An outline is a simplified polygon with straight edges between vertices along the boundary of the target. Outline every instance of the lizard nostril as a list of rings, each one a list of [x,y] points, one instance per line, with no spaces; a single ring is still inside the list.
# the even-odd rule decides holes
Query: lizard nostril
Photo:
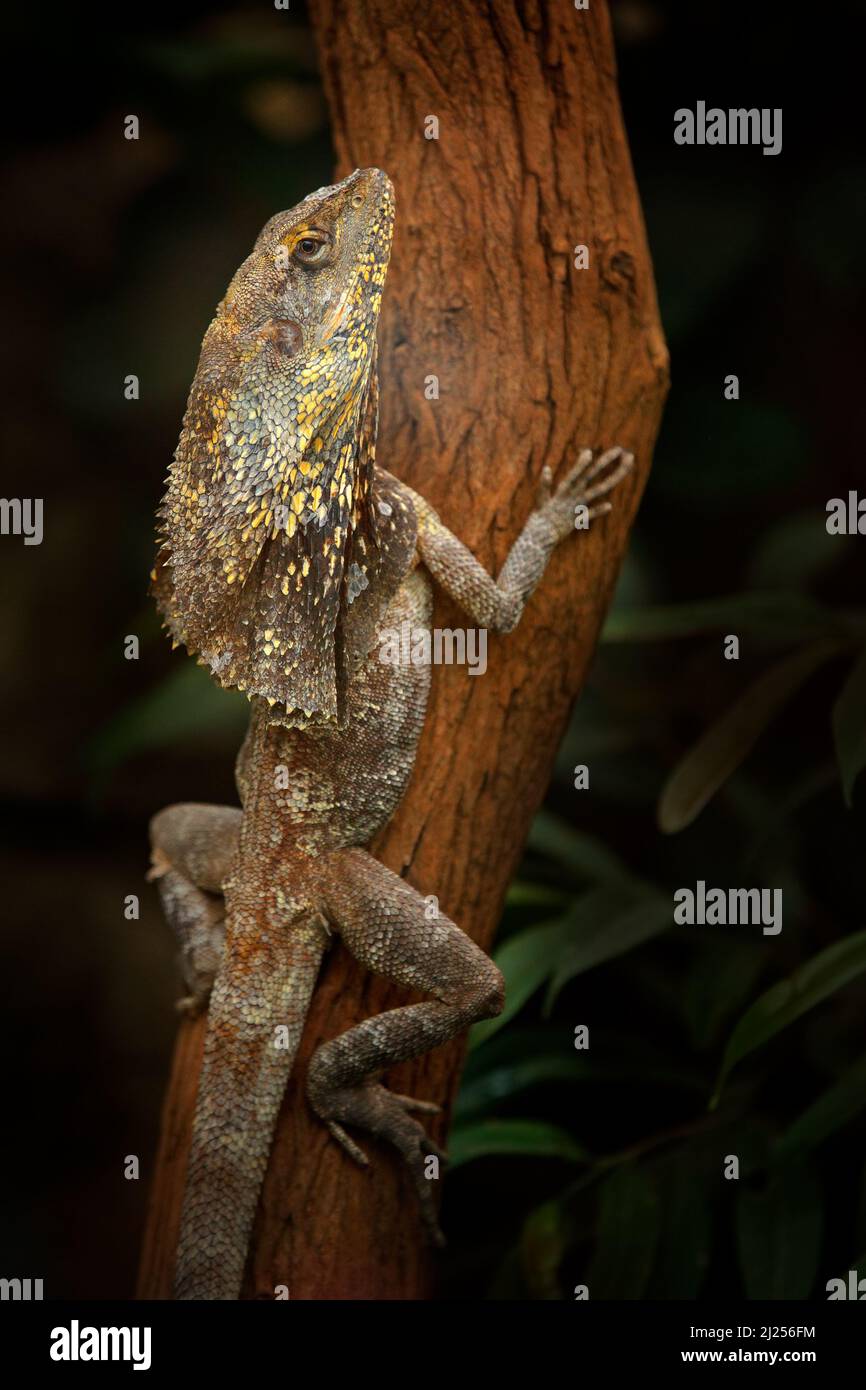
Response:
[[[357,193],[351,198],[351,204],[353,208],[359,208],[363,205],[364,199],[363,194]]]

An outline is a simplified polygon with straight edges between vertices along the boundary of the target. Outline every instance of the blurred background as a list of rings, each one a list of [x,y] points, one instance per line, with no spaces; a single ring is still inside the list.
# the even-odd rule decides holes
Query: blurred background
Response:
[[[497,949],[510,986],[506,1014],[475,1030],[452,1141],[453,1170],[445,1189],[442,1298],[570,1298],[580,1282],[597,1298],[823,1298],[826,1279],[866,1270],[866,927],[864,735],[866,608],[862,538],[826,535],[825,504],[864,483],[864,176],[860,106],[861,4],[798,21],[787,4],[614,2],[622,100],[653,253],[674,378],[650,481],[606,631],[505,913]],[[29,102],[6,115],[18,144],[4,164],[4,495],[45,497],[45,542],[37,549],[5,536],[0,547],[4,755],[2,759],[4,1166],[1,1273],[44,1278],[46,1297],[130,1297],[179,994],[173,948],[145,874],[147,818],[171,800],[234,801],[232,767],[247,709],[168,649],[147,594],[155,509],[174,448],[202,334],[231,275],[265,219],[331,178],[330,137],[308,22],[300,3],[288,14],[238,1],[118,11],[115,27],[86,35],[75,10],[19,14],[6,61],[30,75]],[[783,154],[674,146],[673,111],[697,102],[784,108]],[[754,927],[671,927],[671,893],[701,879],[710,886],[783,888],[784,931],[769,938]],[[142,119],[137,145],[121,138],[128,112]],[[721,660],[726,634],[740,635],[740,661]],[[125,1155],[140,1156],[142,1181],[123,1180]],[[740,1181],[723,1180],[725,1154],[740,1156]],[[574,790],[574,767],[589,764],[591,791]],[[140,660],[122,659],[127,634],[140,636]],[[127,374],[141,377],[141,400],[124,400]],[[740,400],[724,400],[724,377],[739,376]],[[140,920],[125,920],[127,895],[140,895]],[[589,1027],[590,1050],[574,1050],[577,1026]]]

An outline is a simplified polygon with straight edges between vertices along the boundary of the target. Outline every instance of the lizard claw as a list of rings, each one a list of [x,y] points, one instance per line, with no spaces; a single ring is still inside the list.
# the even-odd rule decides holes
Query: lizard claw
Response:
[[[350,1156],[363,1167],[369,1166],[369,1159],[346,1133],[342,1122],[360,1127],[392,1144],[402,1156],[409,1170],[418,1198],[421,1217],[428,1237],[432,1244],[441,1247],[445,1240],[438,1223],[433,1181],[427,1174],[428,1161],[431,1157],[441,1162],[447,1161],[447,1154],[427,1134],[422,1125],[409,1114],[410,1109],[433,1114],[441,1108],[432,1103],[391,1092],[378,1082],[335,1090],[326,1095],[320,1092],[315,1096],[314,1109],[325,1122],[330,1133]]]
[[[605,451],[595,460],[591,449],[581,449],[576,462],[548,500],[541,508],[550,518],[562,540],[575,524],[575,508],[579,505],[587,505],[589,519],[605,514],[612,509],[612,503],[598,500],[608,495],[633,468],[634,455],[620,447],[616,446]],[[597,501],[597,506],[588,505]]]
[[[566,496],[571,497],[576,494],[579,483],[585,479],[593,462],[593,451],[588,448],[584,448],[579,451],[576,463],[572,466],[556,490],[556,497]]]
[[[343,1127],[334,1121],[327,1121],[327,1127],[332,1136],[358,1165],[365,1168],[370,1166],[368,1157],[348,1135]]]
[[[556,498],[568,496],[573,501],[588,502],[609,492],[630,472],[634,462],[634,455],[618,445],[605,451],[594,461],[591,449],[582,449],[576,462],[556,491]],[[594,479],[604,474],[594,488],[586,486]]]
[[[433,1114],[437,1114],[441,1113],[441,1106],[435,1103],[421,1100],[410,1096],[393,1092],[389,1092],[392,1098],[398,1102],[408,1111],[416,1111],[420,1113]]]
[[[634,463],[634,454],[617,446],[604,452],[586,471],[581,480],[584,485],[600,475],[600,481],[593,487],[583,487],[581,491],[581,500],[587,502],[606,495],[631,471]]]
[[[537,490],[536,503],[536,509],[541,509],[549,502],[552,495],[553,477],[553,473],[550,465],[544,465],[541,473]]]

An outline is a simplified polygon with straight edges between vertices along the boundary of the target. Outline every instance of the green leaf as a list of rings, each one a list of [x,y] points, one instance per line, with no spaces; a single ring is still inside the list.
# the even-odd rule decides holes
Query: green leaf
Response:
[[[748,583],[757,590],[779,588],[788,590],[806,588],[833,566],[847,553],[844,547],[849,538],[828,535],[826,527],[826,512],[815,510],[783,516],[762,537],[751,559],[748,572]]]
[[[663,1221],[651,1286],[651,1296],[674,1300],[692,1300],[697,1298],[708,1270],[712,1238],[711,1214],[704,1180],[697,1167],[694,1152],[681,1146],[664,1168],[663,1199]]]
[[[767,960],[768,950],[765,944],[728,939],[723,942],[708,941],[703,952],[696,952],[687,977],[682,1003],[697,1049],[702,1050],[712,1045],[729,1015],[742,1008],[755,986]]]
[[[502,1155],[558,1158],[571,1163],[591,1162],[591,1156],[563,1129],[547,1122],[524,1119],[495,1120],[491,1119],[454,1127],[449,1138],[449,1171],[475,1159],[496,1155]]]
[[[673,925],[673,906],[671,900],[656,894],[647,894],[644,898],[624,909],[621,901],[597,899],[592,911],[585,914],[583,922],[579,924],[572,942],[566,945],[556,965],[545,1001],[545,1013],[549,1013],[563,986],[577,976],[606,961],[622,955]]]
[[[837,614],[804,594],[770,591],[763,593],[744,593],[721,597],[717,599],[637,608],[622,607],[611,612],[601,632],[601,641],[616,642],[671,640],[719,630],[796,641],[862,630],[863,619],[857,614]]]
[[[777,1156],[785,1159],[798,1152],[809,1150],[820,1144],[830,1135],[846,1125],[866,1107],[866,1054],[795,1120],[779,1142]]]
[[[276,70],[282,76],[309,76],[315,73],[309,37],[303,30],[288,26],[260,33],[244,32],[236,28],[230,36],[199,37],[195,44],[166,39],[143,42],[137,46],[140,56],[159,73],[164,73],[179,84],[196,84],[238,77],[251,77]]]
[[[831,640],[801,648],[770,668],[744,692],[724,716],[708,729],[673,770],[661,794],[658,810],[658,823],[664,833],[674,833],[691,824],[712,797],[749,754],[766,727],[813,673],[842,650],[839,641]]]
[[[474,1049],[496,1033],[517,1013],[548,977],[573,930],[569,918],[565,917],[520,931],[510,938],[496,953],[495,959],[505,979],[506,995],[505,1006],[501,1014],[476,1025],[469,1032],[469,1049]]]
[[[815,1006],[848,984],[866,969],[866,930],[849,936],[818,954],[792,975],[766,991],[746,1012],[738,1022],[727,1044],[711,1106],[716,1106],[726,1078],[737,1063]]]
[[[754,1300],[802,1300],[808,1298],[815,1280],[820,1252],[823,1223],[823,1198],[819,1184],[807,1168],[797,1166],[774,1174],[766,1188],[760,1192],[742,1191],[737,1204],[737,1239],[741,1269],[748,1298]]]
[[[563,890],[516,879],[508,888],[506,898],[506,907],[532,908],[540,910],[549,909],[563,909],[568,905],[569,895]]]
[[[496,1067],[462,1083],[454,1112],[456,1121],[495,1108],[504,1100],[509,1100],[534,1086],[558,1082],[573,1083],[590,1079],[590,1068],[588,1062],[573,1050],[571,1056],[560,1053],[526,1057],[512,1065]]]
[[[220,689],[203,668],[186,660],[157,686],[129,705],[94,738],[88,751],[91,764],[96,771],[103,773],[137,755],[186,741],[200,747],[215,736],[242,733],[249,718],[249,704],[244,696]]]
[[[548,923],[524,929],[508,939],[496,954],[495,959],[505,979],[506,1002],[503,1011],[497,1016],[477,1024],[470,1030],[469,1047],[474,1049],[498,1032],[523,1006],[556,969],[563,953],[574,941],[584,924],[589,928],[597,917],[608,915],[611,900],[621,905],[626,899],[622,889],[599,887],[580,895],[566,914]]]
[[[749,827],[750,843],[742,861],[744,871],[765,860],[775,841],[788,845],[792,843],[791,821],[814,799],[838,788],[838,768],[831,756],[814,766],[808,767],[794,777],[787,787],[768,796],[765,789],[740,781],[736,803]]]
[[[616,1170],[600,1188],[595,1251],[586,1277],[590,1299],[635,1300],[643,1296],[651,1273],[661,1222],[661,1206],[655,1189],[641,1168],[629,1165]]]
[[[855,781],[866,763],[866,648],[864,648],[849,675],[833,708],[832,719],[836,754],[841,773],[846,804],[851,807]]]
[[[528,839],[529,848],[553,860],[581,880],[604,882],[631,881],[633,877],[626,864],[604,845],[602,841],[579,831],[565,820],[546,810],[540,810],[533,820]]]
[[[625,1085],[654,1086],[706,1093],[706,1080],[700,1071],[683,1060],[680,1049],[674,1049],[674,1061],[667,1049],[655,1045],[644,1036],[609,1032],[599,1027],[593,1029],[591,1051],[574,1049],[572,1023],[527,1025],[516,1022],[468,1055],[454,1114],[461,1122],[489,1110],[531,1086],[574,1083],[605,1087]]]
[[[559,1202],[554,1200],[543,1204],[531,1212],[524,1224],[520,1240],[520,1256],[524,1282],[528,1296],[533,1299],[557,1300],[561,1298],[561,1290],[558,1275],[559,1268],[565,1253],[565,1214]]]
[[[484,1294],[485,1301],[523,1301],[527,1295],[521,1267],[519,1247],[515,1245],[507,1250],[494,1273]]]

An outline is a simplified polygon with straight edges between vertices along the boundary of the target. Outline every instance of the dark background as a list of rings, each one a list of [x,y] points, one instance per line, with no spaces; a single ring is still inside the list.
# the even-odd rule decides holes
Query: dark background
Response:
[[[864,788],[845,807],[830,716],[863,634],[863,539],[826,536],[825,502],[864,483],[862,6],[701,5],[629,0],[614,5],[622,97],[672,357],[672,393],[613,615],[502,925],[512,1012],[473,1048],[453,1141],[456,1166],[446,1188],[443,1297],[569,1297],[574,1282],[590,1282],[593,1297],[816,1297],[866,1253],[864,976],[848,984],[829,956],[827,999],[735,1067],[715,1111],[707,1107],[733,1025],[764,991],[864,928]],[[46,1297],[130,1297],[179,990],[170,938],[144,878],[148,816],[172,800],[234,800],[232,765],[246,704],[220,692],[162,637],[147,591],[155,514],[204,330],[228,280],[265,219],[331,178],[330,140],[311,38],[302,9],[236,3],[118,12],[107,26],[70,9],[22,11],[6,44],[7,100],[16,75],[25,83],[5,119],[17,145],[4,164],[4,495],[45,497],[45,543],[0,542],[4,755],[2,760],[4,1161],[0,1274],[45,1278]],[[659,831],[655,805],[676,762],[760,675],[808,640],[843,625],[853,644],[800,688],[708,808],[676,836]],[[711,885],[783,887],[786,923],[778,938],[749,927],[674,927],[627,951],[621,911],[632,895],[650,905],[701,877]],[[783,152],[674,146],[673,110],[701,99],[722,106],[784,107]],[[526,934],[573,919],[574,941]],[[590,764],[591,791],[573,791],[570,768]],[[741,1156],[740,1183],[721,1179],[723,1155]],[[722,636],[740,634],[741,660],[722,661]],[[140,115],[141,141],[123,140],[122,118]],[[572,1032],[589,1024],[591,1051],[574,1053]],[[140,661],[123,660],[125,635],[141,637]],[[127,1154],[141,1157],[142,1180],[123,1180]],[[141,377],[141,401],[123,399],[127,373]],[[124,920],[126,895],[141,895],[141,920]],[[726,374],[740,376],[740,401],[723,400]],[[722,596],[731,601],[715,619],[699,603]],[[602,943],[590,974],[589,931]],[[786,595],[762,606],[748,595]]]

